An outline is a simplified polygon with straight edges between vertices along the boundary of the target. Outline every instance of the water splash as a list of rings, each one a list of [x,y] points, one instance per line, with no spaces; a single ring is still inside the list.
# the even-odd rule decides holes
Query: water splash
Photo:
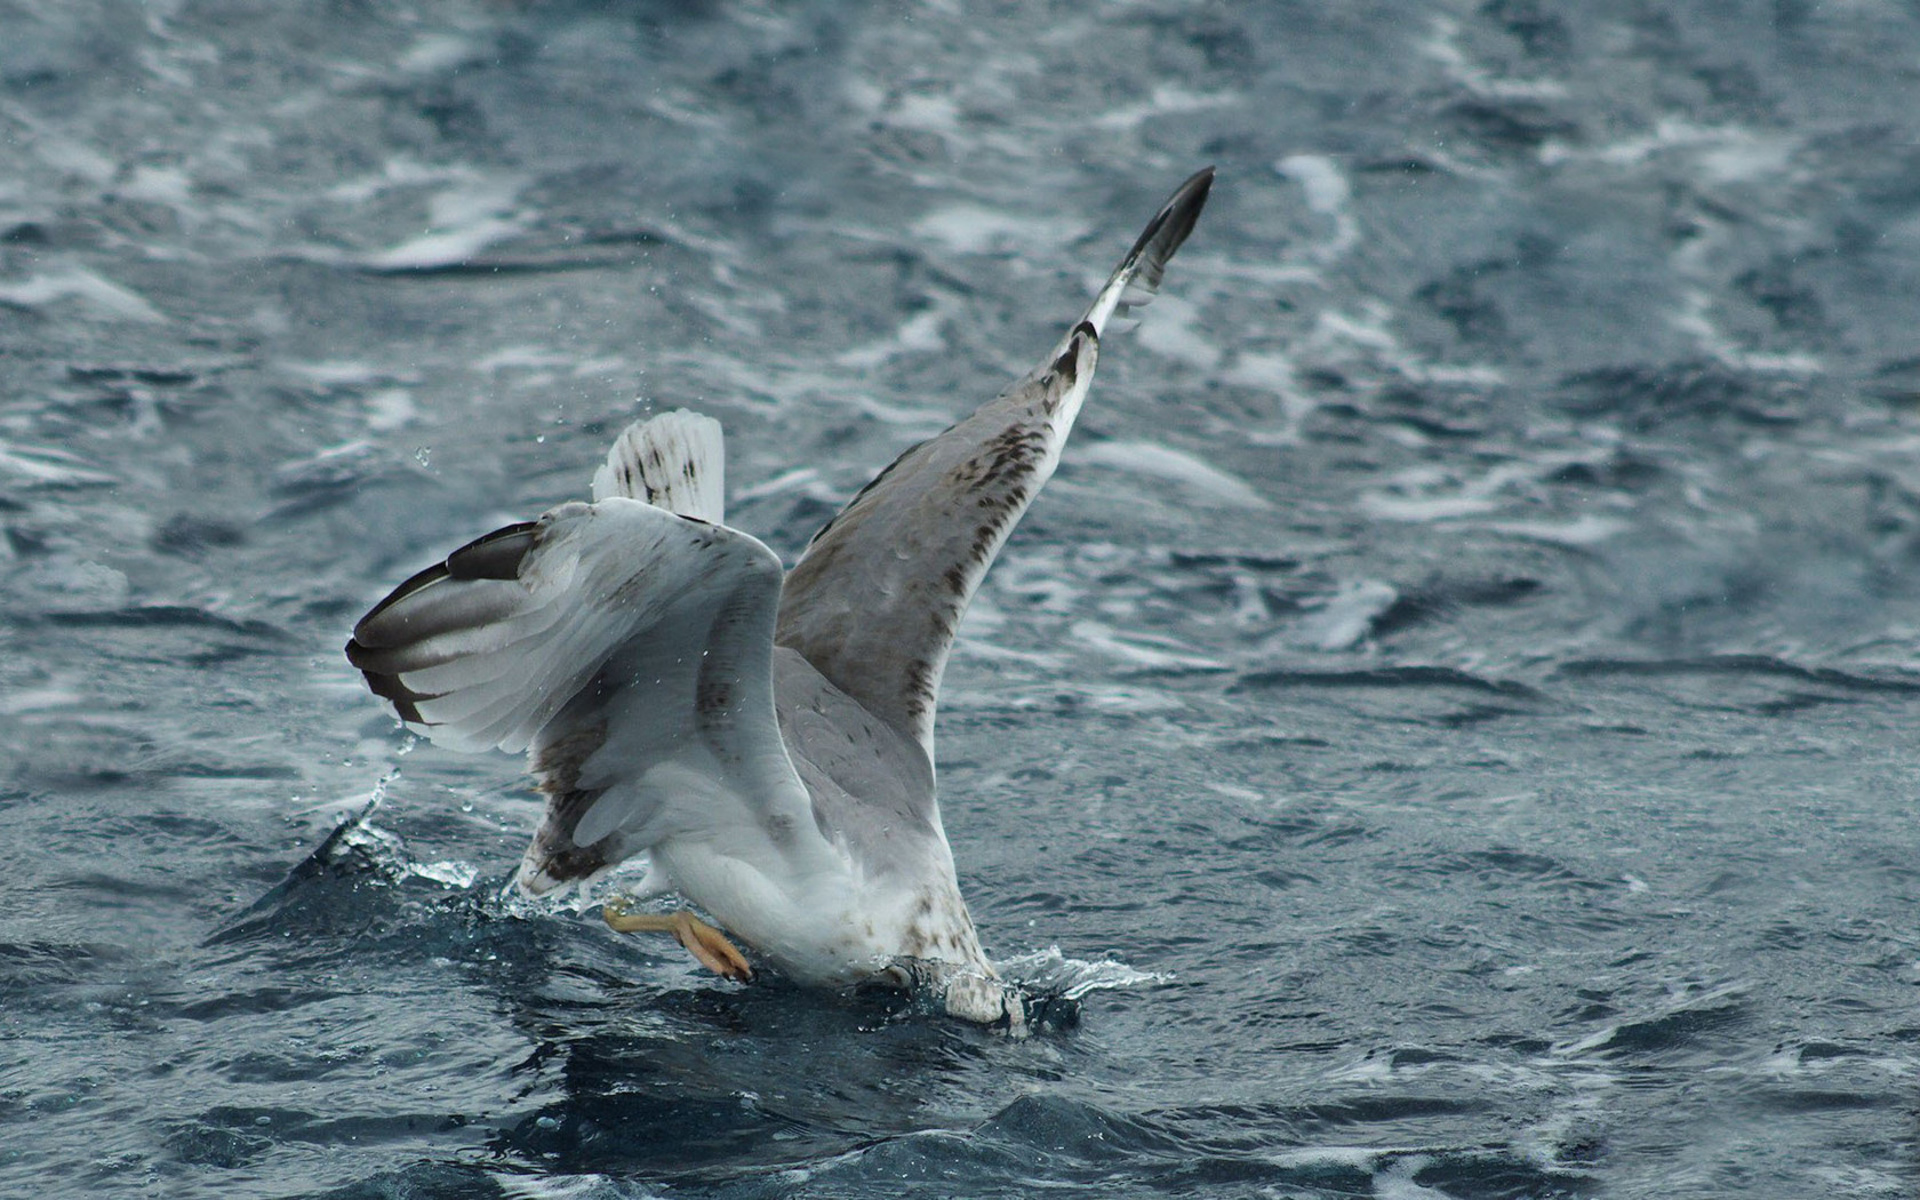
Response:
[[[411,877],[422,879],[454,891],[470,889],[480,874],[474,865],[457,860],[422,862],[415,857],[400,834],[375,824],[372,819],[403,772],[397,762],[376,781],[358,811],[342,819],[302,866],[319,866],[375,874],[396,883]],[[396,758],[405,757],[419,745],[419,738],[409,732],[395,751]]]
[[[1069,1000],[1078,1000],[1095,991],[1142,986],[1161,986],[1175,981],[1171,973],[1140,970],[1116,959],[1080,960],[1069,958],[1056,945],[1046,949],[998,961],[993,964],[1005,979],[1028,991]]]

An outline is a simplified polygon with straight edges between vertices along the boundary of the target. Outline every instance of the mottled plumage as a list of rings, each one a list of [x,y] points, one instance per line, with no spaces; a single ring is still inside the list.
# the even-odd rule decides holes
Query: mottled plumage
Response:
[[[996,982],[960,893],[935,797],[933,727],[940,681],[959,621],[1002,544],[1054,468],[1091,382],[1106,321],[1150,296],[1206,201],[1211,170],[1188,179],[1148,226],[1085,315],[1037,369],[947,431],[904,452],[818,534],[790,573],[762,542],[724,525],[722,440],[717,422],[686,412],[667,413],[626,429],[593,479],[593,503],[569,503],[476,540],[403,583],[357,624],[346,655],[407,725],[454,749],[524,751],[549,808],[519,870],[519,885],[535,893],[588,878],[638,853],[651,856],[643,894],[678,892],[786,974],[817,985],[912,977],[932,984],[950,1011],[975,1021],[1021,1023],[1020,1004]]]

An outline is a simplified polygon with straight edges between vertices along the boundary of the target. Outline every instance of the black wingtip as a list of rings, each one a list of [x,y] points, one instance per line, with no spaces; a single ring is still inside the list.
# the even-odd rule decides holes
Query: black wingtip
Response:
[[[1178,187],[1143,231],[1129,252],[1127,261],[1144,260],[1143,265],[1149,269],[1162,268],[1190,235],[1208,198],[1215,175],[1215,168],[1210,165],[1194,173]]]
[[[371,642],[370,628],[373,622],[395,604],[431,584],[450,575],[444,562],[432,565],[414,574],[397,586],[362,617],[354,627],[353,636],[356,641]]]
[[[522,561],[537,542],[539,526],[538,521],[518,523],[501,528],[472,541],[450,554],[444,563],[451,578],[458,580],[512,580],[517,579]]]
[[[388,701],[401,720],[418,725],[436,724],[424,719],[417,706],[420,702],[440,699],[440,694],[418,692],[407,686],[399,676],[361,667],[361,672],[370,691],[377,696]],[[366,649],[356,641],[350,641],[346,647],[346,654],[350,662],[359,668]]]
[[[1169,262],[1193,230],[1204,207],[1216,172],[1210,165],[1194,173],[1177,188],[1143,230],[1114,273],[1090,315],[1099,323],[1105,315],[1126,316],[1132,308],[1148,303],[1158,289]]]
[[[466,580],[511,580],[517,578],[521,562],[537,540],[539,522],[523,522],[501,528],[474,540],[454,551],[444,561],[421,570],[396,587],[357,622],[353,632],[354,639],[372,642],[378,641],[369,634],[372,623],[394,605],[441,579]]]

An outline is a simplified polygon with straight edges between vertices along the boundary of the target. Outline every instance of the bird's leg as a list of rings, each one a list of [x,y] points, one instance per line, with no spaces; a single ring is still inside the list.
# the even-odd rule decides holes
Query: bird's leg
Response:
[[[684,910],[661,914],[632,912],[622,901],[614,900],[603,905],[603,918],[609,927],[618,932],[671,932],[698,962],[725,978],[747,983],[752,977],[752,969],[748,961],[721,931]]]

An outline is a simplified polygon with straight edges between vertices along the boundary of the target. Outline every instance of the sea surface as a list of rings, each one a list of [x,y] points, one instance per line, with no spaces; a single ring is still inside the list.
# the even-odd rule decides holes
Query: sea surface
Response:
[[[1579,4],[1540,0],[1007,3],[0,0],[0,1196],[626,1199],[754,1197],[1899,1197],[1920,1184],[1920,9],[1890,0]],[[582,494],[612,435],[638,415],[686,405],[727,426],[730,519],[787,555],[890,458],[987,399],[1052,345],[1169,190],[1206,163],[1220,171],[1209,208],[1135,332],[1111,337],[1073,445],[973,606],[948,675],[937,737],[944,817],[982,937],[1010,974],[1060,998],[1048,1029],[1018,1041],[874,996],[719,982],[666,939],[615,936],[588,903],[533,904],[505,890],[539,810],[514,761],[414,745],[340,655],[354,619],[396,582],[474,536]]]

